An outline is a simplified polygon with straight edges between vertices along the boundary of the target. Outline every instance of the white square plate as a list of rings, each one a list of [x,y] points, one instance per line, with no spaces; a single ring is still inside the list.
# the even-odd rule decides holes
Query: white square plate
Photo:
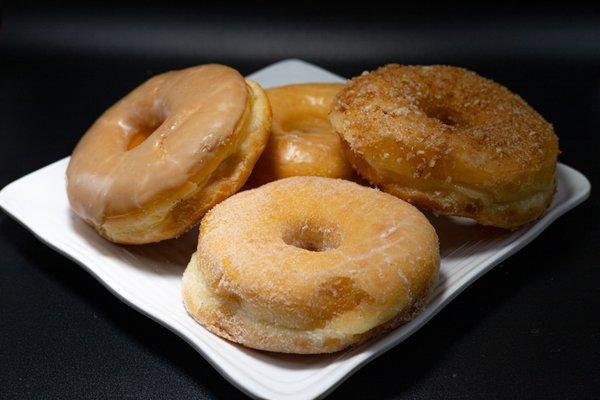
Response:
[[[363,365],[402,341],[415,332],[476,279],[530,242],[557,218],[586,199],[590,191],[590,184],[582,174],[565,165],[558,165],[558,191],[548,212],[535,224],[514,232],[506,232],[479,226],[459,218],[431,218],[440,238],[442,259],[439,283],[427,308],[413,321],[385,335],[356,348],[330,355],[316,356],[299,356],[275,354],[247,349],[224,340],[208,332],[190,318],[183,307],[179,281],[196,244],[196,230],[179,239],[151,245],[137,246],[119,246],[104,240],[70,211],[65,191],[64,175],[69,160],[65,158],[28,175],[8,185],[0,193],[0,206],[48,245],[80,264],[114,294],[132,307],[159,322],[183,338],[215,367],[229,381],[252,397],[302,400],[323,397]],[[313,65],[296,60],[278,62],[248,77],[268,87],[291,83],[345,81],[340,77]]]

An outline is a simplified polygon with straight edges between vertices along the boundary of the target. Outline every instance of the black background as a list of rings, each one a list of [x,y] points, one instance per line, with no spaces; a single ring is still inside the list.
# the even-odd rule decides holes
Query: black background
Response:
[[[505,85],[522,96],[554,125],[563,151],[559,159],[585,173],[595,186],[600,180],[598,161],[600,125],[600,14],[597,9],[571,3],[555,7],[505,4],[498,9],[449,3],[443,5],[400,3],[391,6],[369,1],[351,9],[343,3],[298,2],[288,5],[267,2],[223,3],[218,7],[195,3],[138,1],[134,3],[109,2],[52,6],[34,2],[4,4],[0,48],[0,186],[69,154],[79,137],[103,110],[152,74],[210,61],[228,64],[246,74],[289,56],[313,62],[347,77],[389,62],[429,64],[436,63],[462,65]],[[600,398],[600,261],[599,197],[595,192],[584,204],[558,220],[534,242],[476,282],[414,336],[359,371],[332,394],[331,398],[429,399],[434,398]],[[0,214],[0,398],[234,398],[243,396],[182,340],[119,301],[77,265],[44,246],[8,216]]]

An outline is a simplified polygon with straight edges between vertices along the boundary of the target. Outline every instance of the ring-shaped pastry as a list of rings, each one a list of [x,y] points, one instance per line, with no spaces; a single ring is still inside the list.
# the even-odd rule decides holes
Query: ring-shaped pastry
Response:
[[[328,116],[333,98],[345,85],[334,83],[314,83],[310,84],[297,84],[265,89],[272,108],[273,117],[270,139],[253,171],[249,182],[253,187],[275,180],[293,176],[318,176],[347,179],[358,179],[346,157],[339,136],[333,131]]]
[[[201,324],[213,333],[252,348],[289,353],[324,353],[337,351],[395,327],[409,320],[424,307],[438,274],[439,260],[438,240],[434,229],[424,215],[411,205],[389,194],[345,180],[317,177],[293,177],[272,182],[253,190],[240,192],[214,207],[202,220],[197,251],[192,257],[183,277],[183,298],[188,312]]]
[[[558,141],[551,125],[521,98],[502,86],[465,69],[446,66],[411,66],[389,65],[353,79],[335,98],[330,116],[333,127],[344,141],[348,158],[361,175],[387,192],[437,213],[470,217],[482,224],[513,229],[540,217],[549,205],[555,191]]]
[[[209,208],[237,191],[245,182],[268,140],[271,115],[268,99],[258,84],[246,80],[234,69],[220,65],[205,65],[158,75],[148,80],[110,108],[96,121],[79,142],[72,155],[67,171],[67,192],[72,209],[104,237],[114,242],[136,244],[154,242],[176,237],[197,223]]]

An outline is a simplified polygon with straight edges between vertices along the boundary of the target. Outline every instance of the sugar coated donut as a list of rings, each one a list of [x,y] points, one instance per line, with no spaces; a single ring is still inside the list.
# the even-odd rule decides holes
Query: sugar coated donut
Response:
[[[538,218],[551,203],[556,183],[555,175],[558,151],[558,141],[552,126],[522,99],[504,87],[465,69],[447,66],[411,66],[389,65],[353,79],[334,99],[330,116],[333,127],[343,139],[348,158],[361,175],[387,192],[438,213],[470,217],[482,224],[512,229]]]
[[[273,182],[256,189],[238,193],[213,208],[202,221],[197,252],[192,257],[183,277],[183,298],[188,312],[201,324],[213,333],[252,348],[289,353],[324,353],[337,351],[395,327],[411,319],[425,304],[438,275],[439,257],[438,241],[435,231],[423,214],[411,205],[388,194],[344,180],[319,177],[292,177]]]
[[[178,236],[198,222],[207,210],[220,201],[237,191],[244,183],[268,140],[271,115],[268,100],[258,84],[245,80],[236,70],[220,65],[205,65],[158,75],[145,82],[105,112],[84,135],[73,152],[67,171],[67,192],[72,209],[106,238],[114,242],[138,244],[158,241]]]
[[[316,83],[312,84],[297,84],[268,89],[266,91],[272,107],[273,119],[270,139],[254,169],[249,182],[254,186],[275,180],[293,176],[319,176],[350,179],[356,177],[352,167],[344,155],[339,136],[333,131],[328,118],[331,103],[335,95],[345,85],[333,83]]]

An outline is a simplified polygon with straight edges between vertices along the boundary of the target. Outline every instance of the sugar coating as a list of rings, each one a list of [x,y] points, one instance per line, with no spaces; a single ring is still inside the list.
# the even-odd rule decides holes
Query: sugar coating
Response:
[[[447,66],[405,66],[390,64],[375,71],[352,79],[334,100],[330,117],[333,126],[345,143],[348,156],[353,165],[363,176],[383,189],[402,198],[439,212],[474,217],[485,223],[499,226],[517,224],[539,216],[553,195],[558,142],[553,127],[521,98],[504,87],[465,69]],[[515,203],[515,208],[508,207],[508,213],[494,215],[496,205]],[[540,196],[540,202],[526,206],[527,200]],[[435,190],[442,194],[436,197]]]
[[[196,309],[195,317],[208,328],[218,333],[229,332],[228,338],[249,346],[275,351],[298,352],[332,352],[373,335],[377,328],[393,320],[397,323],[427,296],[437,277],[439,258],[437,237],[433,228],[422,214],[412,206],[388,194],[343,180],[313,177],[294,177],[273,182],[254,190],[239,193],[216,206],[206,216],[201,224],[194,282],[202,281],[204,296],[191,301],[189,307]],[[301,247],[309,241],[309,249]],[[294,234],[299,236],[297,241],[292,240]],[[235,324],[235,335],[230,331]]]

